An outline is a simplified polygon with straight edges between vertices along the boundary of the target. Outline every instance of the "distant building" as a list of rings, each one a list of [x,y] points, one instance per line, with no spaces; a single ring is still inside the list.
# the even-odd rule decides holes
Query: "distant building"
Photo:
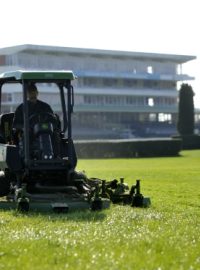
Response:
[[[186,74],[182,74],[182,64],[195,59],[195,56],[151,53],[132,52],[108,50],[90,49],[33,45],[21,45],[0,49],[0,73],[10,70],[19,69],[33,70],[37,69],[46,70],[59,70],[68,69],[73,70],[78,79],[74,82],[75,100],[75,113],[73,117],[74,134],[75,138],[124,138],[136,136],[167,136],[176,133],[176,127],[178,108],[178,99],[177,82],[193,80],[195,78]],[[2,111],[13,111],[19,103],[19,92],[15,89],[8,89],[2,98],[3,102]],[[45,93],[48,98],[48,102],[56,108],[56,103],[58,103],[58,99],[52,91]]]

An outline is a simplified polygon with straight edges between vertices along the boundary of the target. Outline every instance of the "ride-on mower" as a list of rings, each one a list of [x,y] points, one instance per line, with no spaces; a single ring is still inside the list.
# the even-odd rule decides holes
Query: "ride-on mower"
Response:
[[[46,210],[58,212],[67,212],[76,209],[83,209],[100,210],[109,207],[110,202],[116,203],[129,204],[132,206],[141,207],[150,206],[150,198],[144,198],[140,191],[140,182],[138,179],[135,184],[130,188],[124,183],[124,179],[107,181],[96,178],[89,178],[83,173],[76,171],[77,160],[76,153],[72,137],[72,130],[71,119],[74,103],[74,94],[73,87],[71,83],[75,78],[73,71],[16,71],[12,72],[7,72],[0,75],[0,95],[2,100],[2,89],[5,87],[13,87],[13,85],[18,85],[22,91],[23,113],[23,126],[20,131],[13,128],[13,122],[14,112],[0,114],[0,209],[16,209],[21,211],[38,210]],[[29,116],[29,111],[27,91],[29,83],[37,85],[44,88],[50,85],[52,89],[57,89],[56,97],[60,96],[61,111],[60,115],[52,113],[40,113]]]

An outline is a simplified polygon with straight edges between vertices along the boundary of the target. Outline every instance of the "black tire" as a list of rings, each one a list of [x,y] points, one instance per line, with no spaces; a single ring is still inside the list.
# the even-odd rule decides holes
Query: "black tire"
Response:
[[[0,171],[0,197],[2,197],[8,195],[10,191],[10,183],[6,177],[5,176],[4,172],[2,171]]]
[[[102,210],[103,206],[103,203],[101,199],[97,199],[93,201],[92,200],[91,206],[91,210],[94,211],[98,211]]]
[[[22,202],[18,202],[17,209],[19,212],[28,212],[29,210],[29,202],[27,201],[20,201]]]

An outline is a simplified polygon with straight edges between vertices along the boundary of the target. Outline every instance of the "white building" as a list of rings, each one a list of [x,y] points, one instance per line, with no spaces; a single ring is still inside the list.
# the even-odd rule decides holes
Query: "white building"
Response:
[[[194,80],[194,78],[186,74],[182,74],[182,65],[187,62],[196,59],[195,56],[133,52],[89,49],[31,45],[21,45],[0,49],[0,73],[10,70],[21,69],[33,70],[38,69],[44,70],[48,69],[55,70],[73,70],[78,79],[74,82],[75,100],[75,113],[73,119],[74,132],[75,138],[115,138],[137,136],[166,136],[176,133],[176,127],[178,107],[178,99],[177,82]],[[3,104],[2,111],[13,111],[20,101],[18,89],[6,89],[6,92],[2,98]],[[58,99],[53,91],[41,95],[41,99],[46,98],[56,111]]]

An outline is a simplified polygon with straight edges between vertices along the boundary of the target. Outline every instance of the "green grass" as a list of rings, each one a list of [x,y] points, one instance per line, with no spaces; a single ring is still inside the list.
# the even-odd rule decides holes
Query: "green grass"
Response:
[[[92,160],[79,160],[78,169],[86,171],[87,175],[109,180],[123,176],[128,184],[135,183],[135,179],[141,179],[141,186],[143,195],[151,197],[152,205],[150,209],[137,209],[126,206],[113,206],[109,209],[101,212],[81,212],[64,215],[34,214],[23,215],[12,211],[0,211],[0,269],[31,270],[44,269],[95,269],[122,270],[128,269],[159,270],[180,269],[195,270],[200,269],[200,150],[194,151],[182,151],[181,157],[167,158]]]

